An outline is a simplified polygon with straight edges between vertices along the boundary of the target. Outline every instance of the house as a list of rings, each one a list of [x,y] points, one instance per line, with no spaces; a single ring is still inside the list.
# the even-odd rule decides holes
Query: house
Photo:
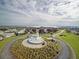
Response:
[[[15,29],[9,29],[4,32],[9,33],[13,33],[18,31]]]
[[[19,31],[18,30],[18,34],[24,34],[26,30],[27,29],[23,29]]]
[[[14,33],[4,33],[4,36],[5,38],[10,37],[14,35]]]
[[[3,37],[0,36],[0,41],[3,40]]]
[[[4,36],[0,34],[0,41],[4,39]]]
[[[4,32],[0,30],[0,35],[3,35],[4,33]]]

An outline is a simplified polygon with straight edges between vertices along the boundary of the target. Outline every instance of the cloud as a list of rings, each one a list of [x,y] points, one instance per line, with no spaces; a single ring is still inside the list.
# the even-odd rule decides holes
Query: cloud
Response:
[[[73,18],[79,18],[79,0],[68,0],[71,2],[66,4],[65,5],[65,1],[64,3],[60,3],[56,6],[52,3],[49,7],[49,11],[48,9],[49,14],[50,14],[54,15],[52,14],[56,15],[54,14],[60,15],[64,17]]]
[[[14,25],[31,25],[29,26],[33,25],[31,26],[35,25],[34,26],[38,25],[43,26],[50,26],[48,25],[52,26],[57,24],[58,23],[59,25],[59,21],[61,23],[62,21],[63,25],[65,22],[66,26],[68,21],[69,23],[67,24],[71,23],[73,24],[74,22],[78,22],[79,20],[79,10],[78,12],[79,8],[79,1],[77,0],[33,0],[35,1],[31,0],[27,0],[29,1],[23,0],[24,1],[18,0],[0,0],[0,24],[6,24],[4,25],[8,24],[11,25],[9,24]]]

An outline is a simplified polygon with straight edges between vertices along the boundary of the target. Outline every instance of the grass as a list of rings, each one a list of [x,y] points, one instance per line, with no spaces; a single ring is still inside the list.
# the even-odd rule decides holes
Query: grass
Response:
[[[2,48],[8,43],[13,40],[14,37],[11,37],[7,38],[3,39],[5,40],[0,41],[0,52]]]
[[[19,36],[14,36],[7,38],[3,39],[5,40],[0,41],[0,52],[1,52],[3,48],[6,44],[10,42],[14,39],[17,39],[22,38],[26,35],[21,35]]]
[[[49,33],[45,34],[41,34],[41,37],[46,40],[48,39],[46,38],[48,38],[52,35]]]
[[[63,35],[64,36],[60,36],[59,34],[58,38],[59,38],[70,44],[71,46],[74,50],[76,54],[76,59],[79,59],[79,35],[74,35],[76,34],[64,32]]]

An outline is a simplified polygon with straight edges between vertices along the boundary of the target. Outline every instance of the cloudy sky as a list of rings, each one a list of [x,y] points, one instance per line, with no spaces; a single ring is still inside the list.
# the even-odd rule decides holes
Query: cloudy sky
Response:
[[[64,26],[62,25],[70,26],[68,25],[75,26],[79,26],[79,0],[0,0],[0,25],[26,25],[31,26],[35,25],[33,26],[39,26],[37,25],[42,26],[50,26],[60,25]]]

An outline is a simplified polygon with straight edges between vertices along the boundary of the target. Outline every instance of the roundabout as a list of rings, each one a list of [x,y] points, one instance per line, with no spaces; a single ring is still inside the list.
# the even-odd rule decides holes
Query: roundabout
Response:
[[[38,58],[45,59],[64,59],[62,58],[67,59],[69,59],[70,56],[70,47],[68,47],[68,45],[62,41],[58,41],[60,42],[60,44],[54,43],[56,42],[48,41],[43,39],[43,41],[41,41],[46,43],[43,45],[41,44],[43,43],[38,43],[38,44],[33,42],[33,43],[28,42],[29,38],[28,40],[29,36],[27,39],[23,39],[23,38],[19,40],[15,41],[17,40],[15,40],[16,38],[10,43],[7,44],[4,48],[0,56],[0,59],[40,59]],[[63,48],[60,50],[58,46],[59,45]],[[23,42],[25,42],[25,46],[24,47]],[[59,40],[54,38],[52,39],[55,39],[57,41]],[[71,59],[72,59],[72,57],[70,58]]]
[[[39,32],[40,31],[36,30],[36,34],[29,34],[26,39],[21,39],[17,41],[12,45],[11,49],[11,53],[15,56],[16,56],[17,59],[52,59],[56,57],[60,52],[60,45],[56,42],[51,41],[53,40],[46,40],[39,36]]]

